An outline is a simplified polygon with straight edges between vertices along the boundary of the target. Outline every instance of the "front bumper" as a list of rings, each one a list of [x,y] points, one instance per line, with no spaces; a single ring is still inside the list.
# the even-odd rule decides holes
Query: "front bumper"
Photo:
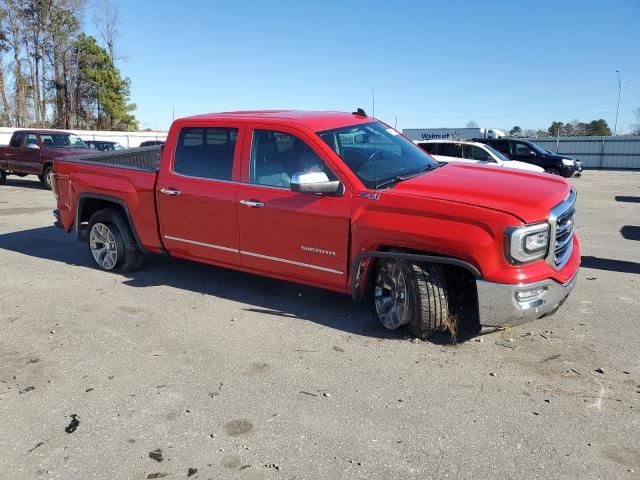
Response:
[[[583,162],[575,161],[575,165],[569,166],[563,166],[560,168],[560,172],[563,177],[568,178],[574,176],[578,177],[581,176],[582,168],[583,170],[582,163]]]
[[[480,326],[499,327],[519,325],[554,313],[566,299],[572,290],[577,280],[577,271],[573,278],[564,285],[552,279],[548,279],[529,284],[521,284],[517,285],[496,283],[479,280],[476,281],[477,285]]]

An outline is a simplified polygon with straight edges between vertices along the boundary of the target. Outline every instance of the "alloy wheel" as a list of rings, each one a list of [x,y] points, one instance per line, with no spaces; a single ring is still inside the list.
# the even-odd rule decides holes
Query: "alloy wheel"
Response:
[[[97,223],[92,226],[89,237],[90,249],[96,263],[102,268],[106,270],[112,270],[116,265],[118,261],[118,253],[117,244],[113,233],[108,226],[102,223]]]
[[[408,289],[406,276],[401,265],[397,262],[393,260],[387,260],[379,268],[377,274],[374,291],[374,299],[376,311],[379,319],[385,328],[394,330],[403,325],[409,323],[409,306]]]

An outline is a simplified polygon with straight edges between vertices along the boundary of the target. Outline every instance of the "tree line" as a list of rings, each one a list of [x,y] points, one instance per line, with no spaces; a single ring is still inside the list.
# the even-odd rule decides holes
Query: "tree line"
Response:
[[[564,137],[579,136],[608,136],[613,133],[605,119],[598,119],[587,123],[576,120],[566,123],[555,121],[546,129],[540,129],[536,130],[528,129],[524,130],[519,126],[514,126],[509,132],[509,136],[538,137],[553,137],[560,136]]]
[[[138,126],[134,114],[135,104],[130,103],[130,80],[122,76],[116,65],[115,44],[117,33],[118,14],[111,0],[100,0],[94,20],[105,49],[96,38],[82,32],[81,21],[86,8],[86,0],[0,0],[0,126],[111,130],[135,130]]]

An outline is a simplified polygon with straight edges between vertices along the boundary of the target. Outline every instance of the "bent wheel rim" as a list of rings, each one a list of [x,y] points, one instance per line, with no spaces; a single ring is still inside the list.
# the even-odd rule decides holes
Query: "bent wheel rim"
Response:
[[[400,265],[395,261],[386,261],[379,269],[377,274],[374,292],[374,298],[376,311],[379,319],[385,328],[393,330],[409,322],[408,288],[405,275]]]
[[[91,228],[89,240],[91,252],[96,263],[102,268],[106,270],[111,270],[116,266],[118,259],[117,245],[113,234],[109,227],[102,223],[96,223]]]

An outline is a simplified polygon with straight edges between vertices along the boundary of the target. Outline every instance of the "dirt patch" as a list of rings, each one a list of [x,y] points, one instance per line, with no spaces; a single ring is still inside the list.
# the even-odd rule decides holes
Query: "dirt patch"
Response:
[[[230,436],[238,436],[246,434],[252,431],[254,427],[253,426],[252,422],[246,419],[237,419],[229,422],[224,425],[224,429],[226,433]]]

